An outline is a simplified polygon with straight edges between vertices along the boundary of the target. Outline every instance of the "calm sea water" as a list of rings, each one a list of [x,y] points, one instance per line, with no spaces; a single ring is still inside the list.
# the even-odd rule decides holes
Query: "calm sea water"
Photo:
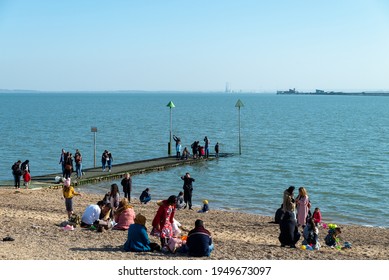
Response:
[[[222,152],[235,153],[235,156],[189,166],[179,167],[159,172],[133,176],[134,196],[138,196],[145,187],[151,188],[153,199],[160,199],[179,192],[183,188],[180,176],[189,171],[195,180],[193,201],[198,206],[204,198],[210,200],[210,207],[268,215],[272,216],[282,202],[282,192],[290,185],[303,186],[307,188],[313,207],[320,207],[325,221],[330,222],[388,227],[389,165],[389,97],[329,96],[279,96],[271,94],[195,94],[141,93],[121,94],[108,93],[72,93],[0,94],[0,130],[2,134],[0,141],[0,181],[12,180],[11,167],[14,161],[29,159],[33,175],[52,173],[60,171],[59,156],[62,148],[74,152],[78,148],[83,154],[84,168],[93,167],[94,137],[90,127],[95,126],[98,130],[96,140],[98,165],[102,150],[107,149],[111,151],[116,163],[166,156],[170,127],[170,109],[165,105],[172,100],[176,106],[172,109],[173,133],[181,137],[184,146],[189,146],[195,139],[201,142],[206,134],[211,141],[211,147],[218,141]],[[234,106],[239,98],[244,104],[240,111],[242,155],[238,155],[238,109]],[[105,193],[112,182],[105,182],[98,185],[82,187],[82,191]]]

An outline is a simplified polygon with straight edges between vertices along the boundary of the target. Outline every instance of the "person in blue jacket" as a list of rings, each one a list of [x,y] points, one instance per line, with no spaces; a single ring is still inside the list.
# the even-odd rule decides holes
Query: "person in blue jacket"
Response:
[[[131,224],[128,230],[128,236],[127,240],[124,245],[124,251],[131,252],[139,252],[160,251],[160,246],[156,243],[151,243],[148,236],[146,227],[145,226],[146,222],[146,218],[142,214],[138,213],[134,220],[134,224]]]

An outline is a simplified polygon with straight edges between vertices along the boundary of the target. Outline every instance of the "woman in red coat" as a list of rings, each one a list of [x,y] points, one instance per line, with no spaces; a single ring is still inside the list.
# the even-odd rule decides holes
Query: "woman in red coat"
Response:
[[[169,239],[173,236],[173,232],[172,228],[173,220],[176,208],[176,196],[172,194],[167,200],[163,200],[160,204],[159,208],[152,222],[152,225],[155,230],[160,233],[161,247],[167,246]]]

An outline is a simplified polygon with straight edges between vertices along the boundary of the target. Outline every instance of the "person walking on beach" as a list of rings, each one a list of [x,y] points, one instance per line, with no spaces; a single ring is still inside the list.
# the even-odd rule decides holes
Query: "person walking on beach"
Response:
[[[82,177],[82,156],[79,150],[77,148],[75,154],[75,156],[74,157],[76,165],[77,180],[78,179]]]
[[[304,187],[300,187],[299,190],[299,194],[296,199],[297,212],[297,216],[298,226],[300,226],[305,227],[306,223],[306,219],[308,215],[309,209],[309,199],[308,194],[305,188]]]
[[[81,194],[75,191],[73,187],[72,185],[71,187],[71,180],[70,178],[66,178],[63,185],[63,196],[65,199],[65,205],[69,220],[73,212],[73,197],[77,195],[80,196],[81,196]]]
[[[20,179],[22,175],[22,172],[20,167],[21,163],[21,161],[19,160],[13,164],[11,168],[12,169],[12,173],[14,177],[14,186],[16,189],[20,189]]]
[[[131,202],[131,198],[132,184],[132,179],[129,173],[126,173],[124,178],[122,179],[121,184],[123,188],[124,197],[128,199],[129,202]]]
[[[194,210],[192,208],[192,197],[193,187],[192,182],[196,181],[195,180],[193,177],[192,179],[189,172],[188,172],[183,176],[181,176],[181,178],[184,182],[183,186],[184,194],[184,200],[186,204],[184,207],[184,210],[188,205],[190,210]]]
[[[172,226],[175,213],[176,209],[176,195],[172,195],[166,200],[161,201],[159,207],[155,216],[152,222],[153,227],[160,235],[161,246],[164,250],[168,251],[167,247],[169,240],[173,235],[173,231]]]

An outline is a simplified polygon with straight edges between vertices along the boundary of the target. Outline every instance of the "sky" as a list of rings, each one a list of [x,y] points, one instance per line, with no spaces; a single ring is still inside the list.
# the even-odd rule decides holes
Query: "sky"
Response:
[[[272,92],[292,88],[303,91],[316,89],[349,91],[362,90],[368,91],[389,90],[388,68],[389,64],[389,0],[317,0],[274,1],[248,0],[166,0],[162,1],[140,0],[121,1],[117,0],[65,0],[60,1],[42,0],[0,0],[0,89],[24,89],[48,91],[104,91],[108,90],[183,91],[224,91],[227,82],[232,91]]]

